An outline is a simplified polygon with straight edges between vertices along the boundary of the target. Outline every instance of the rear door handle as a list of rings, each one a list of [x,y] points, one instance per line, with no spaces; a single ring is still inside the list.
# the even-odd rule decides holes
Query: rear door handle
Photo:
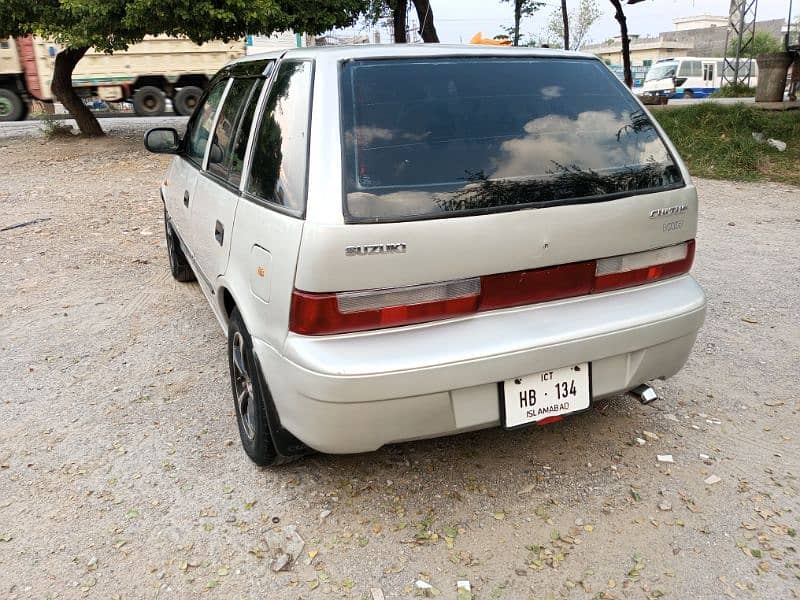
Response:
[[[190,195],[188,190],[187,189],[184,193],[183,202],[186,207],[190,206],[189,205]]]
[[[219,245],[223,245],[224,233],[224,227],[221,222],[217,220],[215,225],[215,229],[214,236]]]

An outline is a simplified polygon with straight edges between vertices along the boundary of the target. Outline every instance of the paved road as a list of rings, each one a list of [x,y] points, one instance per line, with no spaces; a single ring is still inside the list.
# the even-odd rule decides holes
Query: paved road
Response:
[[[101,119],[101,125],[106,132],[110,132],[127,134],[139,132],[147,128],[161,126],[182,128],[189,118],[171,115],[160,117],[106,117]],[[0,122],[0,139],[7,138],[29,136],[43,136],[44,121],[31,119],[26,121],[16,122]],[[59,124],[72,125],[74,132],[78,131],[74,119],[59,120]]]

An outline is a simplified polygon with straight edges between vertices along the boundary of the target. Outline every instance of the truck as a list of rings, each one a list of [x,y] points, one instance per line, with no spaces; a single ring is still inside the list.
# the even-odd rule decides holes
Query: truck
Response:
[[[74,69],[72,83],[78,94],[83,97],[97,97],[106,102],[130,101],[137,116],[157,116],[165,113],[168,98],[178,115],[191,114],[210,79],[224,64],[245,54],[245,40],[238,40],[229,42],[213,41],[198,45],[188,39],[164,36],[148,36],[141,42],[131,45],[127,50],[108,54],[90,48]],[[26,119],[34,99],[49,105],[54,101],[51,89],[55,59],[60,47],[52,41],[38,37],[26,37],[0,39],[0,121],[13,121]]]

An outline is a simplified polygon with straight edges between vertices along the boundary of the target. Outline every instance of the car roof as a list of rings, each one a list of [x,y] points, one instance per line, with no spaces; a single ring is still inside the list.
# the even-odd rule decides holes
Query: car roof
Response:
[[[599,60],[594,54],[535,47],[519,47],[443,44],[365,44],[357,45],[327,46],[295,48],[250,55],[235,60],[230,64],[277,58],[323,58],[327,60],[337,61],[354,59],[412,57],[481,56],[527,56],[545,58],[587,58]]]

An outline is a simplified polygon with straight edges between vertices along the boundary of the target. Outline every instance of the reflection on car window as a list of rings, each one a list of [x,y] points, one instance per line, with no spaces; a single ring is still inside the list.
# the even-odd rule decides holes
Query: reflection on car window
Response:
[[[541,59],[528,57],[516,59],[467,58],[364,61],[345,63],[342,73],[342,107],[346,200],[349,217],[360,219],[397,218],[551,203],[669,186],[681,183],[681,175],[648,116],[612,74],[598,61],[586,59]]]
[[[234,134],[238,116],[255,82],[255,79],[235,79],[226,96],[214,132],[212,151],[209,156],[208,171],[226,179],[231,158],[231,152]]]
[[[209,93],[200,109],[193,117],[193,121],[187,134],[186,155],[192,160],[198,164],[202,163],[208,141],[210,137],[210,132],[214,117],[218,109],[220,101],[228,81],[229,80],[222,80],[217,83]]]
[[[230,165],[229,180],[236,188],[240,185],[244,162],[244,159],[254,116],[257,105],[264,83],[264,79],[259,79],[254,86],[238,127],[236,138],[230,157]]]
[[[285,61],[280,65],[265,105],[254,145],[247,191],[263,199],[295,211],[301,211],[304,205],[306,164],[307,160],[309,115],[312,73],[313,65],[307,61]]]

